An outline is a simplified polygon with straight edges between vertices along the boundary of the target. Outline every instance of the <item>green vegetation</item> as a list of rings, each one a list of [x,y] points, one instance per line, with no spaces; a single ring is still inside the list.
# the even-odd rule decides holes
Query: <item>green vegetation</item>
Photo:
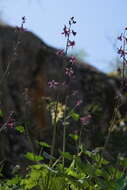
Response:
[[[42,158],[31,153],[27,157],[31,160],[36,161],[36,163],[28,167],[24,176],[19,175],[19,173],[15,171],[15,175],[12,179],[6,180],[0,180],[0,190],[27,190],[31,189],[44,190],[83,190],[101,190],[105,189],[110,190],[127,190],[127,178],[126,174],[127,170],[127,158],[119,157],[116,165],[112,165],[109,161],[105,160],[101,154],[102,149],[97,149],[93,151],[88,151],[81,145],[79,155],[72,155],[69,153],[64,152],[59,159],[55,159],[52,164],[48,163],[49,164],[39,163]],[[63,156],[68,163],[66,167],[62,162],[62,158]]]

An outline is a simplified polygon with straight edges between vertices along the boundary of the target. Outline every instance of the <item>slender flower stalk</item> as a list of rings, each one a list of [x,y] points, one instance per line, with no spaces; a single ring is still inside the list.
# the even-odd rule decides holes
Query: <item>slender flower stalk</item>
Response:
[[[125,68],[127,65],[127,27],[125,28],[123,33],[121,33],[121,35],[117,37],[117,40],[121,43],[120,48],[118,48],[117,52],[120,57],[120,58],[122,61],[122,66],[121,70],[119,67],[118,71],[121,75],[121,90],[123,94],[125,89],[126,91],[126,87],[125,72]],[[107,148],[111,134],[112,130],[113,130],[114,124],[116,120],[118,113],[119,108],[121,105],[121,97],[118,97],[118,95],[115,99],[115,103],[114,110],[111,122],[110,123],[110,127],[108,129],[108,134],[105,141],[104,148],[105,149]]]

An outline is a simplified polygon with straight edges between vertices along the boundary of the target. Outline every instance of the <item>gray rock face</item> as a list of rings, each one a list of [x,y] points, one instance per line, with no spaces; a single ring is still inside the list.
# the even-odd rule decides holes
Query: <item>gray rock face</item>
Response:
[[[7,26],[0,26],[0,96],[1,108],[4,113],[3,119],[3,123],[6,122],[10,112],[14,111],[16,115],[16,125],[25,125],[28,129],[29,132],[32,137],[51,143],[52,133],[51,119],[46,109],[46,102],[49,97],[53,100],[58,101],[64,104],[67,99],[67,106],[71,109],[75,106],[77,101],[81,100],[82,101],[81,105],[75,108],[75,112],[79,114],[82,117],[88,114],[91,114],[91,120],[89,126],[84,126],[82,138],[82,142],[86,144],[88,148],[94,148],[98,146],[103,146],[105,138],[114,110],[115,99],[120,92],[117,84],[120,83],[117,80],[107,76],[88,64],[79,62],[72,65],[69,61],[70,58],[64,55],[60,56],[56,55],[57,50],[47,45],[35,35],[30,32],[22,31],[18,31],[14,28]],[[14,155],[11,159],[17,162],[22,159],[22,154],[20,158],[18,152],[20,150],[24,150],[23,153],[33,150],[27,139],[26,134],[23,136],[16,133],[11,135],[10,129],[7,129],[0,134],[1,136],[5,135],[7,137],[0,139],[0,144],[2,147],[5,141],[6,147],[4,152],[0,152],[0,159],[2,160],[6,159],[11,160],[10,151]],[[72,133],[79,130],[80,122],[73,121],[73,119],[69,119],[70,124],[67,128],[67,134]],[[56,140],[56,144],[62,146],[62,139],[63,129],[61,126],[58,130],[58,140]],[[53,80],[59,82],[59,86],[54,89],[48,87],[48,82]],[[74,74],[70,79],[65,73],[65,69],[72,67]],[[72,150],[73,143],[70,142],[70,146],[67,150]],[[20,140],[23,142],[21,146]]]

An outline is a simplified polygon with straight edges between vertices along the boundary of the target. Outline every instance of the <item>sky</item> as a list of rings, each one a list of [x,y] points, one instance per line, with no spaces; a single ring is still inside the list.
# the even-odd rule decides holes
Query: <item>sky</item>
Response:
[[[127,18],[126,14],[127,4],[127,0],[0,0],[0,15],[3,21],[13,26],[21,26],[21,19],[24,15],[26,18],[26,22],[24,26],[26,29],[32,31],[48,44],[54,47],[61,48],[63,49],[65,46],[65,38],[61,34],[64,24],[67,24],[70,17],[74,16],[77,22],[74,26],[74,30],[78,33],[75,37],[76,45],[73,49],[73,53],[80,53],[83,59],[96,67],[100,70],[104,72],[110,72],[114,67],[117,56],[118,58],[117,51],[118,45],[117,38],[121,33],[127,25]]]

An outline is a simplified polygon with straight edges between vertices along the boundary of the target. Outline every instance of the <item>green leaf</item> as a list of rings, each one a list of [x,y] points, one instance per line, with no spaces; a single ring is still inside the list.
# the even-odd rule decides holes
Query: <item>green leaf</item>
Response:
[[[64,126],[68,126],[70,123],[66,121],[64,121],[63,124]]]
[[[37,141],[38,144],[43,147],[50,148],[51,147],[48,143],[40,141]]]
[[[42,169],[43,165],[41,164],[35,164],[31,166],[30,167],[30,168],[39,170]]]
[[[16,184],[14,185],[18,184],[21,179],[19,179],[21,178],[17,176],[7,181],[7,184],[10,186]]]
[[[98,176],[103,176],[103,173],[102,169],[96,169],[95,174]]]
[[[25,157],[30,160],[33,161],[40,161],[45,159],[41,156],[33,154],[35,153],[27,152],[29,153],[26,153]]]
[[[79,136],[75,134],[70,134],[69,136],[75,141],[77,141],[79,138]]]
[[[25,130],[23,126],[16,126],[16,130],[20,132],[20,133],[24,133]]]
[[[61,152],[61,155],[65,158],[69,160],[72,160],[73,158],[73,156],[68,152]]]
[[[78,121],[80,117],[80,115],[74,112],[73,113],[72,111],[71,116],[75,121]]]
[[[92,156],[92,152],[86,150],[84,153],[90,157]]]

